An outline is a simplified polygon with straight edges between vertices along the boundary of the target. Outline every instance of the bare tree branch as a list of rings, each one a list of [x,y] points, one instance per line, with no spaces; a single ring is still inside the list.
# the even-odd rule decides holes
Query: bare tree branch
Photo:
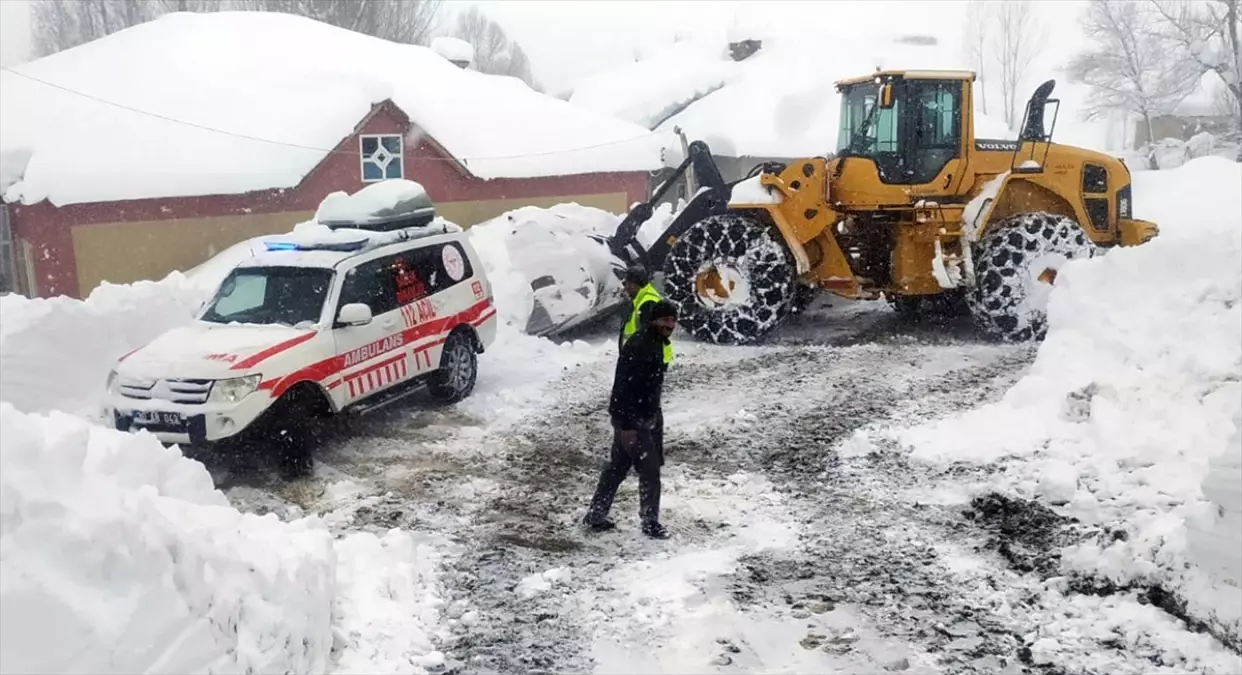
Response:
[[[980,97],[982,114],[987,114],[987,86],[990,81],[987,65],[991,56],[989,48],[995,24],[992,9],[993,5],[985,0],[970,0],[967,7],[967,19],[963,44],[963,52],[977,76],[975,89]]]
[[[1006,124],[1014,130],[1020,122],[1018,97],[1033,61],[1042,52],[1045,42],[1045,30],[1035,15],[1031,0],[1007,0],[995,4],[997,28],[993,48],[1000,71],[1000,81]]]
[[[512,76],[522,80],[534,89],[538,89],[530,65],[529,60],[519,44],[509,38],[500,25],[473,6],[458,15],[453,35],[471,44],[474,49],[474,66],[478,71],[491,74]]]
[[[1149,6],[1162,17],[1160,34],[1172,49],[1195,61],[1203,72],[1214,72],[1225,85],[1234,100],[1230,114],[1234,120],[1234,135],[1242,142],[1242,37],[1240,0],[1214,0],[1200,3],[1172,2],[1165,0],[1149,0]],[[1242,149],[1238,159],[1242,162]]]
[[[236,7],[241,10],[280,12],[308,17],[331,25],[397,42],[413,44],[426,44],[436,26],[436,19],[443,0],[235,0]]]
[[[36,0],[33,5],[31,26],[36,53],[43,56],[76,46],[152,19],[167,11],[165,2],[152,2],[148,0]]]
[[[1158,34],[1162,17],[1147,6],[1126,0],[1091,0],[1082,19],[1083,32],[1095,43],[1092,49],[1076,56],[1068,66],[1070,79],[1090,86],[1088,117],[1115,111],[1140,116],[1144,122],[1148,142],[1155,141],[1152,118],[1170,112],[1197,87],[1202,70],[1195,61],[1174,50],[1165,49],[1165,40]]]

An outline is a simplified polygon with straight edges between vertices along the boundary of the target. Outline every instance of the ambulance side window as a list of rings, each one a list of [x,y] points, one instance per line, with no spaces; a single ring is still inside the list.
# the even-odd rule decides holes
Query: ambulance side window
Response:
[[[473,275],[473,271],[469,260],[461,246],[455,242],[424,247],[412,252],[415,257],[415,268],[426,282],[429,293],[437,293],[452,287]]]
[[[390,269],[393,257],[389,256],[361,264],[345,273],[340,299],[339,306],[354,303],[362,303],[368,305],[375,316],[395,310],[397,306],[393,281]]]

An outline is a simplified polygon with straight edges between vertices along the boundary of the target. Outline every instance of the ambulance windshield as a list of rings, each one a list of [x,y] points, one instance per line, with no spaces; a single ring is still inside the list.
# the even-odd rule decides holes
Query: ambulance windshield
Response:
[[[304,267],[248,267],[233,270],[223,282],[201,317],[203,321],[215,323],[282,324],[291,326],[319,322],[334,272],[328,269]]]

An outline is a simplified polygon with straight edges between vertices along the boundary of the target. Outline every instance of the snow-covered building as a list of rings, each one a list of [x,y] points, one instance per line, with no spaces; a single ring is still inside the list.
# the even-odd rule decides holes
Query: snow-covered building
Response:
[[[1151,121],[1151,129],[1154,139],[1150,139],[1146,122],[1140,118],[1134,121],[1134,148],[1140,148],[1153,140],[1157,142],[1167,139],[1187,141],[1196,135],[1205,132],[1220,137],[1231,136],[1237,132],[1233,109],[1236,104],[1226,86],[1216,73],[1206,73],[1202,77],[1199,85],[1168,114],[1154,116]]]
[[[954,51],[929,36],[895,35],[884,37],[828,32],[820,28],[786,28],[739,32],[723,38],[684,40],[621,67],[586,78],[577,84],[569,99],[570,103],[647,127],[663,137],[669,149],[665,163],[675,167],[683,158],[674,130],[680,128],[688,141],[702,140],[708,144],[726,181],[742,177],[759,162],[827,155],[836,152],[840,100],[834,82],[883,69],[962,69],[965,65]],[[1004,123],[976,111],[976,135],[986,138],[1012,138]]]
[[[174,14],[2,72],[0,106],[0,189],[12,238],[10,266],[16,290],[29,295],[84,296],[101,283],[158,278],[173,270],[190,268],[233,243],[258,235],[285,231],[310,215],[326,194],[389,178],[406,178],[423,183],[442,215],[467,227],[517,207],[572,202],[620,213],[645,196],[648,172],[661,166],[659,138],[644,128],[535,92],[519,80],[462,69],[432,49],[389,42],[295,16],[272,13]]]

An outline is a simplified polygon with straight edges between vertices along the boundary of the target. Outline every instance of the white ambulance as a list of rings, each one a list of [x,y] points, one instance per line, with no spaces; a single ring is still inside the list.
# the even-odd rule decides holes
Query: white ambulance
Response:
[[[191,325],[175,329],[122,358],[108,377],[105,412],[119,430],[147,430],[166,443],[209,445],[230,440],[275,443],[295,474],[309,472],[311,443],[316,421],[341,412],[367,412],[426,388],[434,399],[451,403],[469,396],[476,382],[477,357],[494,339],[498,323],[492,290],[477,255],[459,226],[431,218],[434,212],[425,196],[366,222],[330,223],[264,241],[265,250],[235,266]]]

